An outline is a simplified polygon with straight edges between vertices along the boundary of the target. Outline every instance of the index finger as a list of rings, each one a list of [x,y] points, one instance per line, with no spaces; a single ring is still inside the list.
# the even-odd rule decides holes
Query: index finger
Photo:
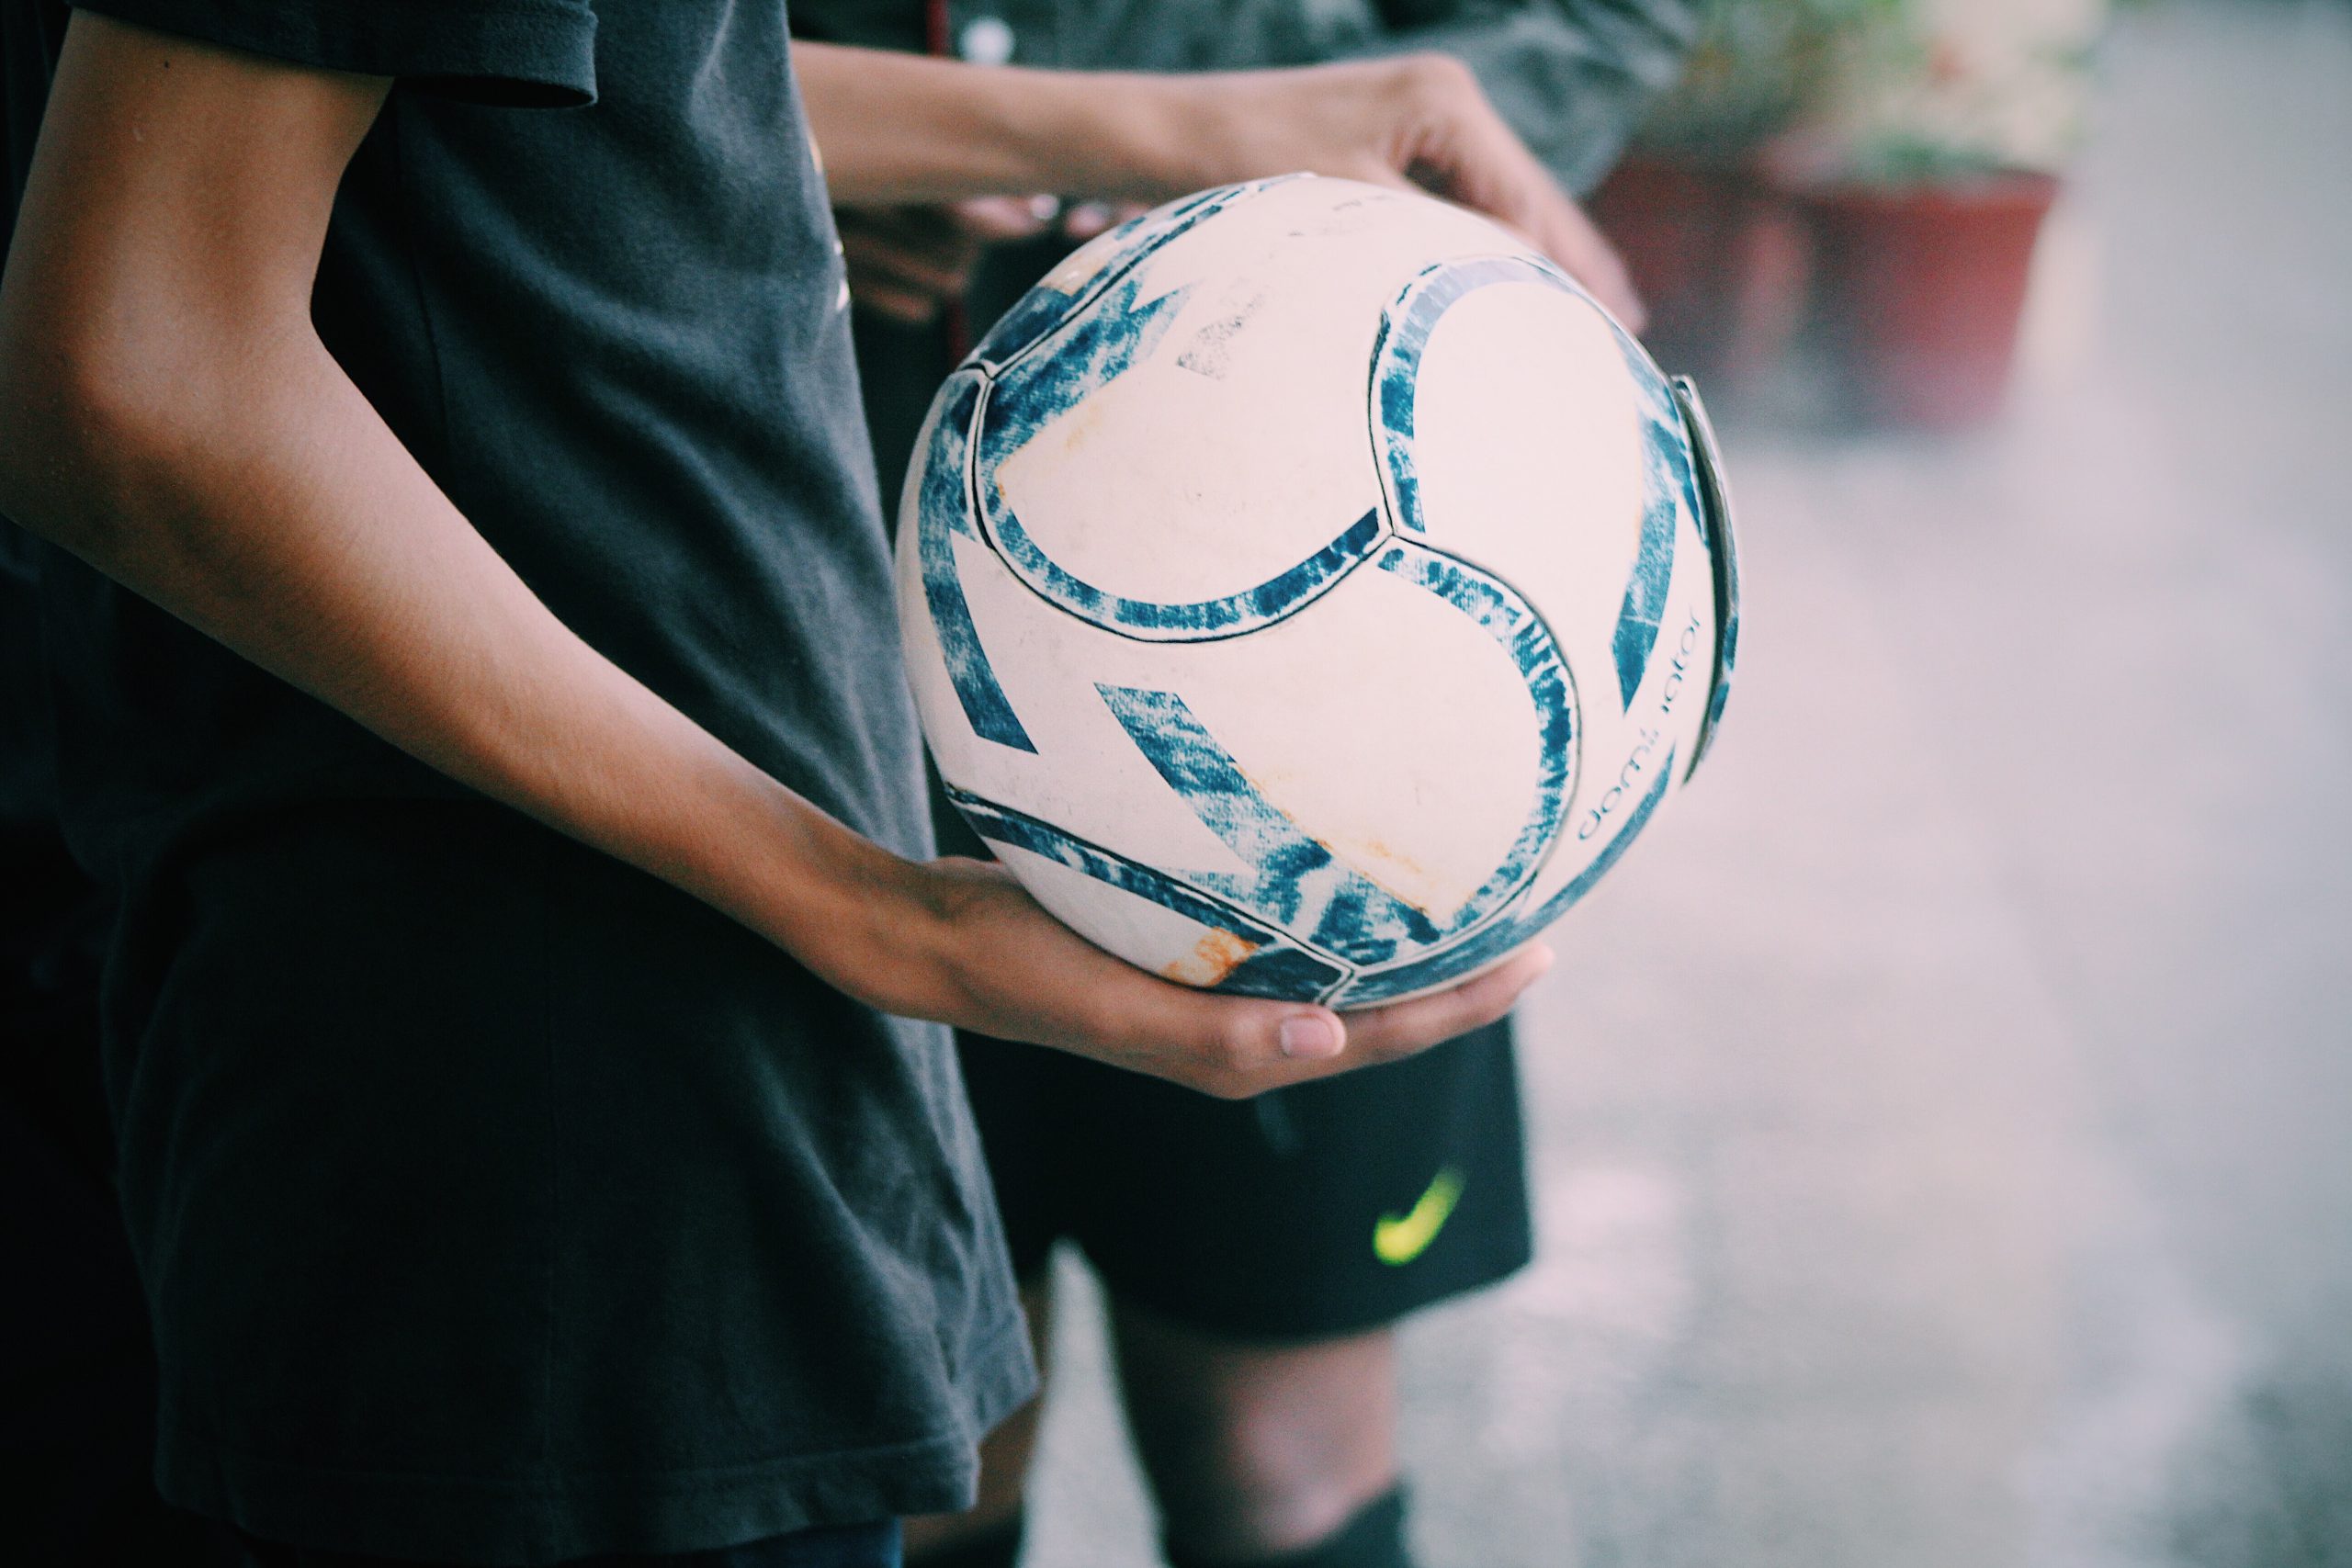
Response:
[[[1505,1016],[1530,985],[1551,967],[1555,956],[1548,946],[1533,942],[1495,967],[1449,989],[1392,1004],[1338,1015],[1345,1032],[1342,1046],[1335,1055],[1302,1060],[1275,1057],[1243,1066],[1241,1085],[1234,1092],[1249,1095],[1401,1059],[1467,1033]]]
[[[1229,997],[1174,985],[1103,956],[1120,973],[1089,987],[1108,1028],[1102,1046],[1067,1045],[1224,1098],[1239,1098],[1396,1059],[1458,1036],[1504,1016],[1525,988],[1554,962],[1550,948],[1533,943],[1496,967],[1445,991],[1344,1016],[1316,1006]],[[1284,1038],[1287,1025],[1309,1025],[1315,1036],[1306,1054],[1295,1054]]]
[[[1638,333],[1645,323],[1646,311],[1617,251],[1578,206],[1560,193],[1550,193],[1551,199],[1544,201],[1538,243],[1631,333]]]
[[[1370,1010],[1342,1014],[1348,1039],[1340,1058],[1360,1066],[1369,1059],[1392,1060],[1460,1035],[1503,1017],[1523,991],[1552,966],[1555,954],[1545,943],[1530,943],[1502,964],[1449,989]]]

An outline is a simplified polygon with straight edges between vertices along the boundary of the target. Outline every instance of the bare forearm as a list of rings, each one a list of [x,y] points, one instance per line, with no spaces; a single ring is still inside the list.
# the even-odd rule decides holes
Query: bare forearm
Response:
[[[1200,108],[1197,91],[1156,76],[973,66],[887,51],[804,42],[795,46],[796,70],[831,193],[842,201],[928,201],[1005,192],[1052,190],[1076,194],[1154,198],[1187,187]]]
[[[311,323],[311,282],[340,173],[377,113],[388,83],[295,68],[84,14],[72,21],[0,290],[0,511],[457,779],[697,894],[818,963],[860,929],[844,890],[887,876],[902,864],[784,790],[564,628],[441,492],[322,344]]]
[[[908,863],[864,839],[757,770],[561,626],[434,486],[316,343],[247,355],[232,376],[163,377],[178,389],[157,404],[100,405],[52,392],[9,348],[5,294],[0,296],[0,509],[444,772],[698,897],[780,944],[831,984],[878,1008],[1069,1048],[1220,1093],[1245,1093],[1335,1070],[1344,1033],[1322,1010],[1189,992],[1114,960],[1061,927],[993,868]],[[1537,969],[1525,964],[1450,992],[1364,1017],[1354,1059],[1376,1059],[1447,1037],[1498,1015]]]
[[[797,71],[833,196],[843,203],[940,201],[981,195],[1040,192],[1161,201],[1208,186],[1304,170],[1395,186],[1417,184],[1518,228],[1637,330],[1641,310],[1615,255],[1495,113],[1466,67],[1444,55],[1419,54],[1292,69],[1176,75],[1018,71],[823,45],[797,46]]]
[[[340,176],[380,107],[387,82],[287,65],[80,13],[70,25],[0,289],[0,510],[442,771],[702,897],[787,949],[824,979],[876,1007],[1077,1050],[1224,1093],[1248,1093],[1338,1068],[1417,1048],[1498,1016],[1541,964],[1532,957],[1448,993],[1364,1014],[1353,1037],[1323,1009],[1193,993],[1113,959],[1055,921],[1001,873],[965,862],[917,866],[861,838],[754,768],[566,629],[443,495],[323,348],[311,324],[311,289]],[[1054,160],[1043,149],[1086,120],[1059,99],[1028,120],[1004,163],[961,133],[927,164],[888,139],[872,168],[980,183],[1048,166],[1083,175],[1091,152]],[[903,122],[923,137],[944,134],[918,94]]]
[[[1302,68],[1176,74],[995,68],[835,45],[795,46],[796,69],[831,195],[840,202],[914,202],[1046,191],[1069,196],[1160,201],[1214,185],[1299,170],[1399,185],[1427,136],[1449,131],[1469,77],[1450,61],[1420,56]]]
[[[1466,76],[1447,61],[1423,56],[1304,68],[1176,74],[995,68],[835,45],[795,46],[796,70],[832,196],[841,202],[915,202],[1043,191],[1072,196],[1161,201],[1211,185],[1301,170],[1400,185],[1421,138],[1450,117]]]
[[[313,337],[222,354],[193,343],[181,351],[213,372],[169,377],[181,389],[166,402],[128,398],[109,406],[14,378],[0,463],[13,477],[1,499],[18,520],[81,554],[109,575],[448,774],[690,891],[820,962],[865,915],[842,885],[888,878],[897,862],[775,784],[563,627],[439,491]],[[165,346],[150,338],[149,354],[169,365]]]

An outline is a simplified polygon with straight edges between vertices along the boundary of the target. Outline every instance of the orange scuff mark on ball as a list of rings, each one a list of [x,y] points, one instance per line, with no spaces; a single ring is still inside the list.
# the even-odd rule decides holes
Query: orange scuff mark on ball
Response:
[[[1273,807],[1295,829],[1321,847],[1338,862],[1405,905],[1424,913],[1432,913],[1421,900],[1408,897],[1391,886],[1388,880],[1365,867],[1360,856],[1348,853],[1329,840],[1310,831],[1299,818],[1280,805],[1281,784],[1254,774],[1236,759],[1227,759],[1234,769],[1263,800]],[[1363,846],[1372,855],[1414,875],[1426,879],[1429,874],[1418,861],[1393,849],[1385,840],[1375,838]]]
[[[1212,930],[1204,931],[1191,953],[1162,968],[1161,974],[1169,979],[1190,986],[1203,987],[1215,987],[1258,949],[1259,945],[1227,931]]]

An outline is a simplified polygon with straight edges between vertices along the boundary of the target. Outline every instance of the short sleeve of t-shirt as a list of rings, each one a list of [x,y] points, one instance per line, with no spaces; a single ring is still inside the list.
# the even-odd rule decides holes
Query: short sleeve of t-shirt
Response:
[[[590,0],[74,0],[79,8],[171,33],[322,69],[403,79],[415,86],[472,100],[526,106],[570,107],[593,103],[596,96],[594,47],[596,21]]]

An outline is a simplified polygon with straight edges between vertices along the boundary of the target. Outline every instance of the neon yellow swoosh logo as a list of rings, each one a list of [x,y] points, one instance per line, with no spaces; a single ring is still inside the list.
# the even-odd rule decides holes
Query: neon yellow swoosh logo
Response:
[[[1401,1266],[1417,1259],[1432,1243],[1453,1212],[1465,1182],[1460,1171],[1449,1167],[1442,1168],[1408,1214],[1383,1214],[1375,1224],[1373,1240],[1374,1253],[1385,1265]]]

